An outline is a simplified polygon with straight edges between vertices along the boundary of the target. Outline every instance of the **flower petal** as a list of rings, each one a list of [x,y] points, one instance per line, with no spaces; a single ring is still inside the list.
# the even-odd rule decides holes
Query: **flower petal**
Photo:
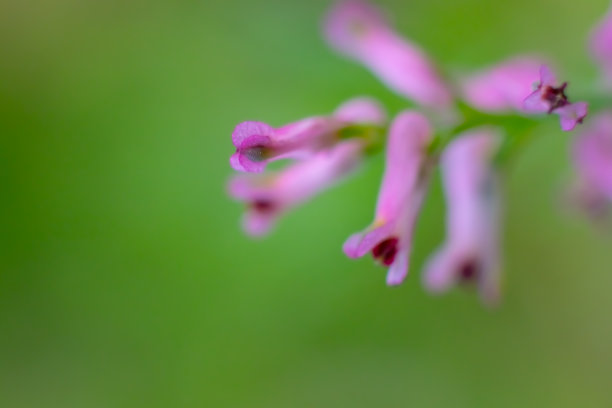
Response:
[[[425,269],[424,285],[433,292],[443,292],[459,281],[476,281],[483,301],[491,305],[499,296],[499,263],[498,242],[499,194],[497,182],[491,163],[500,143],[500,136],[492,129],[482,128],[467,132],[451,142],[442,155],[442,171],[445,195],[447,199],[447,227],[446,242],[428,262]]]
[[[356,56],[362,54],[366,45],[367,38],[374,33],[386,30],[387,23],[385,19],[376,8],[364,1],[352,0],[338,2],[331,8],[326,17],[324,30],[326,38],[331,45],[343,53]]]
[[[423,276],[423,282],[427,289],[435,293],[441,293],[446,291],[452,287],[456,281],[456,268],[459,261],[456,255],[446,247],[438,251],[433,257],[432,256],[425,267],[425,272]]]
[[[248,211],[243,218],[243,226],[244,230],[249,236],[254,237],[262,237],[268,234],[275,225],[278,218],[278,214],[264,214],[254,211]]]
[[[351,140],[341,143],[329,150],[320,152],[309,159],[295,163],[276,173],[258,174],[241,174],[232,178],[228,185],[229,194],[233,197],[246,203],[248,208],[243,224],[247,232],[251,235],[262,235],[268,232],[278,218],[288,211],[312,198],[335,183],[354,170],[361,161],[363,155],[364,143],[358,140]]]
[[[586,184],[592,192],[588,195],[606,197],[612,204],[612,111],[606,111],[597,115],[590,121],[589,125],[574,138],[572,153],[574,165],[582,182]]]
[[[582,123],[583,119],[587,116],[588,110],[588,104],[585,102],[578,102],[556,109],[555,111],[560,117],[561,127],[563,131],[570,131],[574,129],[577,124]]]
[[[543,86],[556,86],[557,82],[555,74],[553,72],[548,65],[544,64],[543,64],[540,69],[540,81],[541,81],[540,85]]]
[[[390,267],[387,274],[386,278],[386,282],[388,286],[393,286],[401,284],[404,280],[408,273],[409,263],[409,256],[410,248],[405,248],[399,251],[396,256],[394,261]]]
[[[406,111],[399,114],[392,123],[390,130],[387,149],[385,173],[379,194],[376,213],[378,219],[397,219],[402,211],[410,194],[414,192],[420,180],[421,173],[426,157],[426,151],[432,137],[432,128],[425,116],[416,112]]]
[[[272,136],[274,132],[274,128],[265,123],[261,122],[253,121],[246,121],[237,125],[234,130],[232,134],[232,139],[234,146],[241,147],[242,143],[248,138],[252,136]]]
[[[344,122],[355,123],[361,123],[384,124],[387,119],[385,110],[379,102],[371,98],[362,97],[352,99],[342,105],[335,111],[334,116],[337,119]]]
[[[471,106],[486,112],[503,112],[513,110],[523,110],[523,100],[533,91],[533,84],[538,82],[540,78],[540,69],[542,61],[533,57],[519,56],[504,61],[492,67],[463,79],[461,84],[464,97]]]
[[[387,222],[379,226],[373,228],[369,228],[364,231],[354,234],[347,239],[343,246],[344,253],[350,258],[359,258],[370,252],[375,246],[390,236],[395,226],[395,222]]]
[[[601,69],[606,77],[608,84],[612,84],[612,9],[611,7],[603,18],[594,29],[591,34],[590,41],[590,48],[592,56],[599,64]]]
[[[542,98],[541,92],[539,88],[538,89],[526,97],[523,102],[523,108],[526,112],[535,113],[547,113],[549,109],[549,104],[544,100]]]
[[[399,94],[440,111],[447,111],[452,104],[453,98],[448,86],[441,78],[435,67],[423,51],[417,46],[399,36],[375,7],[363,1],[350,0],[338,3],[329,11],[325,25],[325,34],[330,45],[341,53],[349,56],[365,65],[383,82],[390,88]]]
[[[246,172],[246,171],[244,167],[240,162],[240,154],[241,153],[237,152],[230,156],[230,164],[233,169],[237,171]]]

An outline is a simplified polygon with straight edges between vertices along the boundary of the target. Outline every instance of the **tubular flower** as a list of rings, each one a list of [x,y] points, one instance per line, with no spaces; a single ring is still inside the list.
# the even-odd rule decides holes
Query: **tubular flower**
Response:
[[[386,167],[379,194],[374,223],[364,231],[353,235],[345,242],[343,249],[347,256],[351,258],[361,257],[369,252],[384,266],[389,267],[387,278],[387,285],[396,285],[402,282],[408,271],[413,231],[430,176],[431,164],[426,150],[432,139],[432,129],[426,117],[416,112],[406,111],[396,117],[391,126],[386,155]]]
[[[497,180],[491,162],[499,144],[498,134],[490,130],[476,130],[467,133],[452,142],[443,154],[441,163],[445,193],[447,200],[447,234],[446,243],[429,261],[425,269],[424,282],[427,288],[434,292],[443,292],[455,284],[463,282],[475,282],[478,286],[482,300],[491,306],[499,299],[500,269],[498,242],[499,238],[498,224],[499,208],[499,194]]]
[[[612,86],[612,7],[606,14],[605,16],[592,32],[590,40],[590,47],[592,56],[598,63],[606,78],[608,85]]]
[[[461,87],[464,99],[473,107],[482,111],[492,113],[523,110],[523,101],[533,91],[532,87],[539,79],[539,72],[543,62],[531,57],[515,57],[492,67],[465,78],[461,83]]]
[[[577,184],[574,191],[576,200],[593,216],[602,215],[612,206],[612,110],[596,115],[591,121],[588,127],[581,132],[573,141],[573,159],[578,178]]]
[[[278,218],[290,210],[321,192],[355,169],[363,157],[364,142],[359,140],[351,140],[340,143],[331,149],[319,152],[309,159],[294,164],[279,172],[267,174],[243,174],[235,176],[229,183],[229,192],[235,198],[247,203],[248,208],[243,221],[243,225],[247,233],[254,236],[265,235],[274,225]]]
[[[561,128],[565,131],[570,131],[574,129],[576,125],[582,123],[588,112],[588,106],[586,102],[570,103],[564,92],[568,84],[565,82],[558,87],[555,76],[548,66],[543,65],[540,70],[540,81],[534,92],[525,99],[523,107],[527,112],[536,113],[555,113],[560,116]]]
[[[268,162],[286,158],[304,159],[324,149],[329,148],[339,141],[342,130],[350,126],[362,124],[381,126],[385,123],[386,114],[378,102],[368,98],[358,98],[349,101],[337,109],[333,115],[307,118],[276,129],[265,123],[249,121],[238,124],[232,135],[232,140],[236,150],[229,160],[234,170],[259,173],[264,170]]]
[[[348,0],[336,4],[328,13],[325,23],[325,36],[330,45],[338,51],[358,61],[367,67],[385,84],[399,94],[426,106],[444,110],[451,106],[453,98],[449,90],[424,52],[416,45],[400,37],[376,8],[366,2],[355,0]]]

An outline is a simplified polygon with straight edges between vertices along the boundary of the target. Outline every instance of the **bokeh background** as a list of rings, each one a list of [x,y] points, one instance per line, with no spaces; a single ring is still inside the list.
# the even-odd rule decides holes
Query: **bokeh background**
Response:
[[[420,270],[425,258],[443,239],[444,206],[439,180],[434,181],[418,228],[411,274],[403,286],[391,290],[384,285],[384,271],[367,259],[348,261],[339,249],[346,236],[370,222],[383,165],[380,156],[367,164],[355,177],[286,217],[271,237],[252,242],[239,230],[240,206],[225,195],[233,125],[252,118],[278,125],[309,115],[329,112],[348,97],[365,94],[380,98],[393,114],[407,103],[387,90],[367,70],[332,53],[320,36],[320,21],[330,1],[176,0],[6,0],[0,3],[0,223],[0,407],[43,407],[612,407],[612,234],[564,209],[558,198],[572,171],[566,156],[571,135],[560,133],[556,118],[544,119],[528,149],[517,159],[508,179],[504,241],[506,279],[502,306],[486,310],[471,291],[457,290],[444,297],[432,297],[421,288]],[[574,1],[392,0],[379,2],[391,13],[399,30],[419,43],[448,68],[460,70],[479,67],[518,52],[539,52],[558,62],[575,100],[593,90],[596,74],[584,44],[591,26],[608,8],[607,0]]]

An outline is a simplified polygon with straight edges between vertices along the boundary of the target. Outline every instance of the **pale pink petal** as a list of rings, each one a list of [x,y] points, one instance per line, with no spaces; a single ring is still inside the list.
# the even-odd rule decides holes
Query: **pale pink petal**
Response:
[[[326,17],[324,28],[326,38],[331,45],[343,53],[356,56],[363,54],[367,37],[378,31],[387,31],[387,21],[379,12],[379,10],[364,1],[352,0],[338,2],[330,9]]]
[[[233,167],[234,169],[239,171],[243,170],[249,172],[257,173],[261,172],[265,169],[268,152],[272,145],[271,138],[264,135],[254,134],[243,139],[238,148],[238,159],[239,165]],[[231,164],[234,164],[235,159],[231,159]]]
[[[250,235],[258,236],[266,234],[281,216],[292,209],[304,203],[331,186],[353,171],[361,161],[363,157],[364,144],[358,140],[350,140],[341,143],[327,151],[319,152],[311,158],[289,166],[283,170],[276,173],[260,174],[240,174],[231,179],[228,185],[229,194],[238,200],[245,202],[248,208],[243,224],[245,229]]]
[[[425,106],[439,110],[448,109],[452,103],[453,98],[447,86],[443,81],[434,66],[420,48],[395,35],[378,34],[369,40],[367,50],[361,61],[365,65],[377,75],[381,81],[398,94]]]
[[[542,60],[531,57],[514,57],[463,79],[461,83],[462,92],[465,99],[471,106],[486,112],[500,112],[523,109],[523,101],[533,91],[533,87],[540,79],[540,69]]]
[[[421,170],[426,159],[426,151],[432,138],[432,128],[425,116],[417,112],[405,111],[396,117],[390,128],[387,148],[385,173],[379,194],[376,212],[378,220],[396,219],[402,211],[408,197],[415,189],[420,181]]]
[[[387,120],[387,116],[385,110],[379,102],[371,98],[363,97],[359,98],[355,98],[340,106],[334,113],[334,117],[340,121],[352,123],[367,123],[383,125]]]
[[[570,131],[574,129],[576,125],[582,123],[583,119],[587,116],[588,110],[588,104],[584,102],[579,102],[567,105],[563,107],[556,109],[554,112],[560,116],[560,121],[562,130],[566,131]]]
[[[541,91],[538,89],[526,97],[523,103],[523,108],[526,112],[535,113],[547,113],[549,109],[549,105],[546,101],[542,99]]]
[[[278,217],[277,215],[269,214],[263,214],[253,211],[248,211],[243,218],[243,227],[245,231],[249,236],[254,237],[261,237],[267,235],[272,229],[274,227]]]
[[[246,177],[242,175],[237,175],[228,182],[227,189],[228,192],[231,197],[241,200],[247,200],[252,198],[255,189],[252,177]]]
[[[580,179],[583,183],[587,185],[589,191],[593,192],[588,194],[593,197],[597,196],[606,197],[612,204],[612,111],[606,111],[594,117],[586,128],[580,132],[574,140],[573,147],[573,160]]]
[[[451,288],[456,282],[457,276],[456,269],[459,261],[455,255],[446,248],[439,251],[430,259],[425,267],[425,272],[423,276],[424,284],[429,291],[436,293],[440,293],[445,292]]]
[[[556,86],[557,84],[556,76],[555,75],[548,65],[545,64],[541,66],[540,71],[540,82],[541,80],[540,86]]]
[[[246,171],[240,162],[240,154],[241,153],[237,152],[230,156],[230,164],[233,169],[237,171],[241,171],[244,172]]]
[[[309,159],[295,164],[280,172],[276,178],[276,186],[282,192],[286,202],[293,204],[304,202],[338,181],[345,175],[353,171],[362,162],[363,144],[360,140],[350,140],[339,144],[329,150],[323,151]]]
[[[445,291],[458,282],[467,281],[476,281],[482,300],[487,304],[493,304],[499,295],[499,265],[498,242],[499,194],[496,177],[491,163],[500,145],[500,136],[491,129],[484,128],[467,132],[450,143],[442,156],[442,170],[445,195],[447,199],[447,231],[445,244],[428,262],[425,269],[424,284],[430,290],[437,293]]]
[[[447,110],[452,103],[453,97],[447,85],[441,78],[435,67],[420,48],[399,36],[375,7],[363,1],[350,0],[337,3],[328,13],[325,24],[325,35],[330,45],[340,52],[360,62],[371,70],[380,80],[397,93],[421,104],[441,110]]]
[[[599,64],[601,69],[604,74],[609,85],[612,84],[612,7],[595,28],[592,32],[590,39],[590,47],[592,56]]]
[[[380,226],[365,230],[365,231],[354,234],[348,238],[348,240],[344,243],[343,248],[344,253],[350,258],[358,258],[363,256],[368,253],[378,244],[389,237],[396,225],[392,222],[388,222]]]
[[[405,248],[405,249],[398,251],[394,261],[389,268],[386,278],[386,282],[388,286],[393,286],[401,284],[404,280],[408,273],[409,263],[409,254],[410,248]]]
[[[240,147],[245,140],[246,139],[252,136],[265,136],[269,137],[273,135],[274,129],[266,123],[253,121],[247,121],[241,123],[236,126],[232,134],[232,140],[235,147]]]

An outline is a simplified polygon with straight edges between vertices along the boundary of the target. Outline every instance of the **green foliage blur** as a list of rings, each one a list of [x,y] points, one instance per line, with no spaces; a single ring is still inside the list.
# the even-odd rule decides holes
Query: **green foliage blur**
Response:
[[[231,132],[237,122],[256,119],[279,125],[307,116],[326,113],[353,95],[377,96],[395,114],[408,103],[387,90],[365,69],[330,52],[320,33],[321,18],[331,2],[286,0],[6,0],[0,3],[0,407],[489,407],[612,407],[612,233],[567,209],[560,198],[572,175],[567,153],[571,135],[560,132],[556,117],[545,118],[509,173],[506,192],[504,247],[506,279],[501,307],[485,310],[472,290],[458,290],[439,298],[422,290],[420,273],[424,260],[443,240],[444,204],[437,175],[418,226],[410,276],[400,288],[386,288],[383,271],[368,258],[351,262],[341,254],[342,241],[371,220],[383,164],[381,156],[369,161],[355,177],[287,216],[268,239],[255,241],[243,236],[239,223],[242,207],[228,198],[224,186],[230,176]],[[571,81],[569,93],[576,100],[593,90],[596,74],[585,47],[588,31],[609,5],[604,1],[381,0],[401,32],[415,40],[447,68],[463,73],[519,52],[539,53],[556,61],[561,76]]]

